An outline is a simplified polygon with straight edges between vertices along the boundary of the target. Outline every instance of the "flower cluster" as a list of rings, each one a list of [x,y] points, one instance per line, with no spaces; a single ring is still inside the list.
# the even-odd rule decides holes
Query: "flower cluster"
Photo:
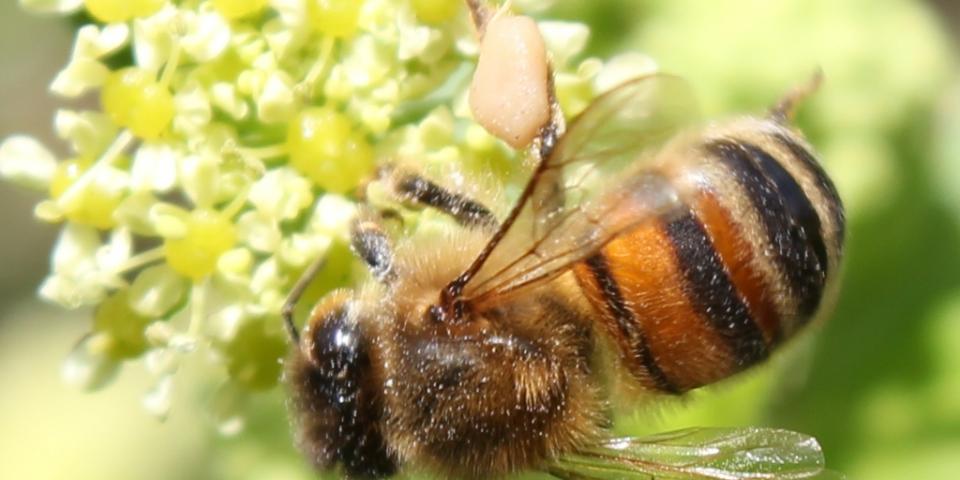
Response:
[[[67,308],[94,307],[92,330],[71,353],[64,370],[69,379],[89,389],[104,385],[125,361],[142,358],[156,379],[156,388],[145,397],[145,405],[160,417],[167,413],[174,375],[184,356],[203,349],[225,369],[229,390],[247,392],[274,387],[285,345],[279,314],[287,291],[310,262],[324,256],[328,262],[304,301],[356,279],[346,242],[347,226],[355,211],[357,186],[372,177],[379,160],[402,158],[433,174],[500,175],[518,171],[520,153],[509,149],[472,122],[466,102],[467,83],[476,60],[477,42],[462,0],[20,0],[30,10],[68,14],[84,10],[91,21],[77,30],[72,56],[51,84],[51,92],[66,99],[98,95],[100,110],[59,110],[54,121],[56,132],[69,146],[69,158],[58,158],[30,136],[13,136],[0,145],[0,173],[8,179],[47,193],[34,211],[38,219],[61,227],[49,274],[40,289],[40,295]],[[646,57],[622,57],[605,64],[595,58],[574,62],[586,44],[588,28],[578,23],[543,21],[539,24],[553,59],[558,97],[568,116],[584,108],[597,91],[624,73],[653,67]],[[516,1],[520,10],[537,11],[547,1]]]

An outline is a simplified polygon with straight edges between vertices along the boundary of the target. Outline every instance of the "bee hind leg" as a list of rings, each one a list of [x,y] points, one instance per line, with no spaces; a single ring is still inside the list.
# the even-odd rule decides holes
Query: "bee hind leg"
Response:
[[[792,119],[799,104],[817,91],[823,82],[824,78],[823,70],[818,68],[808,80],[802,84],[796,86],[790,91],[775,105],[770,110],[770,115],[773,119],[782,124],[788,124]]]

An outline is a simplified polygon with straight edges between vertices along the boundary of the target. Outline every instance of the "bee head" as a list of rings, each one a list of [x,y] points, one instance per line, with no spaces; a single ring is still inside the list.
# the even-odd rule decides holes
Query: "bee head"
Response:
[[[338,292],[330,295],[314,309],[299,345],[288,362],[286,377],[291,393],[291,404],[298,433],[299,447],[318,468],[326,469],[340,465],[348,476],[356,478],[379,478],[391,475],[396,471],[396,460],[388,454],[381,432],[382,403],[372,372],[369,351],[370,342],[358,321],[356,304],[346,292]]]

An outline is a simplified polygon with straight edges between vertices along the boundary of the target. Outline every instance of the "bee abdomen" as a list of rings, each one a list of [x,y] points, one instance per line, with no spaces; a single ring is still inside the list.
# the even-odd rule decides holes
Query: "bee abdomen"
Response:
[[[773,260],[783,273],[791,291],[798,304],[798,312],[805,317],[810,316],[819,306],[828,271],[827,250],[821,230],[819,218],[810,201],[799,185],[777,160],[760,147],[746,141],[720,140],[706,145],[705,150],[724,164],[745,192],[753,210],[759,215],[762,231],[773,254]]]
[[[784,339],[790,336],[816,313],[830,274],[839,260],[843,228],[842,208],[835,190],[807,149],[786,133],[765,134],[761,131],[732,129],[687,151],[700,157],[681,160],[665,168],[664,174],[687,201],[684,206],[647,221],[607,244],[600,252],[575,268],[580,285],[604,318],[603,324],[618,345],[623,363],[645,387],[664,392],[678,393],[720,380],[762,360]]]
[[[611,242],[597,254],[576,268],[577,275],[587,295],[601,312],[607,330],[616,341],[625,365],[645,387],[668,393],[679,393],[716,381],[767,357],[769,344],[743,296],[731,279],[721,255],[714,247],[703,223],[692,211],[688,210],[653,219]]]

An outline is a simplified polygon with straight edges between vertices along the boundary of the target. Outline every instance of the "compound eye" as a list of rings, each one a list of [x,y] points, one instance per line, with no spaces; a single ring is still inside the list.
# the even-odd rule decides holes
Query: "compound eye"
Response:
[[[360,330],[355,318],[350,313],[349,303],[344,303],[326,311],[321,315],[312,318],[309,335],[308,354],[312,363],[322,371],[324,375],[329,375],[333,378],[342,378],[348,376],[348,370],[354,368],[361,353]]]
[[[303,335],[299,361],[294,363],[292,379],[299,416],[302,448],[319,467],[328,468],[340,463],[349,478],[382,478],[396,472],[396,461],[387,451],[380,429],[382,405],[378,403],[377,382],[373,379],[368,347],[372,343],[363,332],[363,325],[359,320],[357,304],[348,291],[331,293],[315,307]]]
[[[333,374],[355,363],[360,352],[360,330],[353,312],[354,303],[347,292],[337,291],[328,295],[311,312],[309,323],[304,336],[303,352],[315,366]]]
[[[343,308],[331,312],[325,316],[317,327],[312,333],[312,341],[311,358],[318,367],[337,377],[344,377],[351,366],[356,364],[360,352],[359,343],[359,328],[349,317],[347,309]]]

